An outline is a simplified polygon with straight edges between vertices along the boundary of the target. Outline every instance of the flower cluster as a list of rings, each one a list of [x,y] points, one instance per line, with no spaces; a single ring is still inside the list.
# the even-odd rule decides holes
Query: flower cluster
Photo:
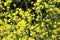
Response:
[[[5,0],[0,0],[0,40],[60,40],[60,0],[36,0],[36,2],[31,1],[31,4],[33,4],[33,7],[28,8],[25,10],[23,10],[23,8],[16,7],[16,4],[13,5],[14,6],[14,10],[10,8],[12,7],[10,7],[11,5],[10,5],[12,2],[12,0],[7,0],[3,1]]]

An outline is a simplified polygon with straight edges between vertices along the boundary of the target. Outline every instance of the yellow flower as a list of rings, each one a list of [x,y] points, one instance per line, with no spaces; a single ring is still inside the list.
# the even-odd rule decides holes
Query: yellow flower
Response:
[[[33,4],[33,2],[30,3]]]
[[[57,2],[57,0],[54,0],[54,2]]]
[[[37,31],[35,32],[41,32],[39,25],[35,30]]]
[[[51,8],[48,10],[53,11],[53,9]]]
[[[0,18],[0,24],[3,24],[3,22]]]
[[[22,36],[22,33],[20,29],[18,29],[16,33],[17,34],[21,36]],[[18,32],[18,30],[19,30],[19,31]]]
[[[41,27],[44,27],[45,26],[43,21],[41,24]]]
[[[14,7],[16,7],[16,4],[13,4]]]
[[[8,3],[11,3],[13,1],[11,0],[7,0]]]
[[[55,25],[57,22],[54,22]]]
[[[36,9],[36,10],[40,10],[40,6],[39,5]]]
[[[22,15],[24,14],[24,11],[20,10],[19,9],[19,14]]]
[[[42,39],[45,35],[45,33],[42,33],[40,36]]]
[[[60,24],[60,22],[57,22],[57,24]]]
[[[27,17],[29,22],[30,21],[32,20],[32,17],[29,16]]]
[[[31,26],[30,30],[34,29],[34,26]]]
[[[8,9],[11,7],[7,6],[7,10]]]
[[[27,40],[28,38],[29,37],[26,36],[22,37],[22,40]]]
[[[31,30],[37,27],[38,25],[37,23],[35,26],[31,26],[30,29]]]
[[[20,8],[16,8],[16,11],[20,10],[18,9]],[[16,6],[15,3],[14,5]]]
[[[46,23],[47,21],[49,24],[50,20],[51,19],[46,19]]]
[[[19,40],[22,40],[20,37]]]
[[[58,39],[60,40],[60,38]]]
[[[28,11],[27,10],[24,14],[25,16],[29,16],[30,15]]]
[[[57,37],[54,35],[51,36],[53,39]]]
[[[56,11],[58,11],[60,9],[56,7],[56,8],[53,9]]]
[[[9,38],[6,40],[15,40],[13,38]]]
[[[0,29],[1,31],[4,30],[4,26],[0,26]]]
[[[60,0],[57,1],[60,2]]]
[[[19,21],[17,25],[19,26],[20,24],[21,27],[25,27],[26,25],[26,21],[22,20],[21,21],[20,23]]]
[[[46,3],[45,2],[45,7],[48,8],[48,4]]]
[[[56,31],[60,31],[60,28],[57,28]]]
[[[58,25],[54,25],[55,29],[57,26]]]
[[[60,0],[54,0],[54,2],[60,2]]]
[[[53,33],[56,34],[57,34],[57,30],[53,30]]]
[[[0,7],[1,8],[3,9],[3,6],[1,4]]]
[[[30,37],[29,36],[28,40],[36,40],[34,38]]]
[[[54,5],[48,5],[53,8],[56,6]]]
[[[11,29],[11,25],[7,24],[3,24],[6,26],[3,26],[7,29]]]
[[[5,6],[8,4],[5,2],[4,5]]]
[[[31,31],[30,35],[32,36],[36,35],[36,32]]]
[[[54,2],[49,2],[51,4]]]
[[[2,40],[7,40],[4,36]]]
[[[41,0],[37,0],[37,2],[41,2]]]

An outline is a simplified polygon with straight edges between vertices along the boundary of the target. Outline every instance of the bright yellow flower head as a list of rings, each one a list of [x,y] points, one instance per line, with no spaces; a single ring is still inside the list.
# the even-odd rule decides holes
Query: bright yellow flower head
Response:
[[[17,25],[19,26],[24,27],[26,26],[26,21],[22,20],[20,22],[19,21]]]
[[[30,37],[29,36],[28,40],[36,40],[34,38]]]
[[[41,0],[37,0],[37,2],[41,2]]]

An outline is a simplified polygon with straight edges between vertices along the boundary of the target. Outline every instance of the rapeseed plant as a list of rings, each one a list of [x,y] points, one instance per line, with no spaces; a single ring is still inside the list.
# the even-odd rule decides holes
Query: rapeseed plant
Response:
[[[59,3],[60,5],[60,0],[32,0],[34,1],[30,0],[14,0],[16,1],[12,0],[0,0],[0,40],[60,40],[60,7]],[[18,4],[20,5],[17,5]]]

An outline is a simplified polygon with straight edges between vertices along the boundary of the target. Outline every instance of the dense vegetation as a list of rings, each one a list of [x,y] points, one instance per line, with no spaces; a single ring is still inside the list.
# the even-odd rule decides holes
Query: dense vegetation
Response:
[[[60,0],[32,0],[34,1],[30,0],[0,0],[0,40],[60,40]]]

